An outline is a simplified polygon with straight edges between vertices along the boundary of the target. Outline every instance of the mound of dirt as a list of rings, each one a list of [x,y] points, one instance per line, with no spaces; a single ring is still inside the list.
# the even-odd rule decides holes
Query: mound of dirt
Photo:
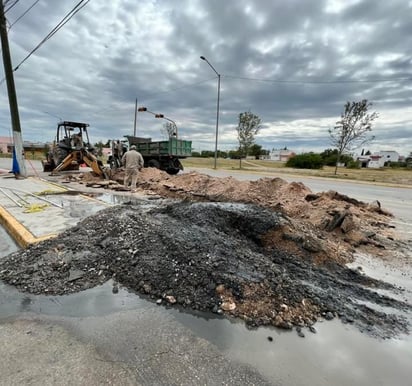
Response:
[[[314,264],[313,259],[300,257],[284,248],[274,235],[285,234],[284,229],[293,229],[293,224],[287,215],[254,204],[155,200],[144,200],[104,210],[84,220],[55,239],[48,240],[8,256],[0,261],[0,279],[25,291],[37,294],[65,294],[90,288],[111,279],[131,290],[147,296],[160,304],[174,304],[193,309],[225,314],[243,319],[249,326],[272,325],[289,329],[295,327],[302,336],[302,327],[307,327],[314,333],[313,325],[319,318],[332,319],[338,316],[343,322],[353,323],[360,329],[382,337],[389,337],[409,330],[406,321],[399,316],[380,311],[381,306],[401,310],[411,310],[408,304],[374,292],[377,287],[397,291],[391,285],[372,279],[338,264],[332,258],[322,265]],[[281,187],[285,187],[283,181],[273,181]],[[305,190],[299,184],[296,191]],[[271,181],[263,181],[270,187]],[[292,232],[288,239],[293,240]]]
[[[280,178],[263,178],[256,181],[240,181],[230,177],[223,178],[213,177],[194,172],[173,176],[154,168],[146,168],[139,174],[138,189],[141,194],[156,194],[164,198],[173,198],[194,201],[233,202],[254,204],[287,215],[289,220],[284,227],[275,231],[266,239],[267,245],[280,244],[286,251],[310,258],[319,263],[332,260],[342,264],[352,261],[355,250],[371,253],[376,255],[389,254],[398,249],[399,245],[390,225],[392,215],[381,208],[379,203],[367,204],[333,191],[314,194],[305,184],[294,182],[290,183]],[[123,171],[119,169],[110,176],[115,182],[100,181],[106,189],[123,182]],[[99,182],[99,178],[88,173],[74,179],[90,187]]]

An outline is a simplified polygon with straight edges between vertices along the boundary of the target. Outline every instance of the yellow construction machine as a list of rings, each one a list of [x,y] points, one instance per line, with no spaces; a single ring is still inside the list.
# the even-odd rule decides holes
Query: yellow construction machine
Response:
[[[47,155],[47,159],[42,161],[44,171],[50,171],[53,176],[61,171],[68,170],[79,170],[80,164],[85,164],[91,168],[96,175],[107,178],[105,170],[101,161],[96,158],[94,150],[89,139],[88,130],[89,124],[69,121],[58,122],[56,137]]]

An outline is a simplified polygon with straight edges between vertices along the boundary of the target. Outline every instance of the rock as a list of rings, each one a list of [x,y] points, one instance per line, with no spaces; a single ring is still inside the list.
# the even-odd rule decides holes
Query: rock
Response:
[[[223,294],[223,293],[225,290],[225,288],[223,284],[219,284],[216,288],[215,290],[217,294]]]
[[[354,321],[355,320],[351,317],[346,315],[341,317],[342,322],[346,324],[347,323],[353,323]]]
[[[268,341],[272,342],[273,341],[273,337],[271,336],[269,336],[267,337]]]
[[[158,299],[156,302],[157,305],[161,305],[162,303],[162,299]]]
[[[284,320],[281,316],[277,315],[274,320],[274,322],[273,322],[275,326],[280,328],[287,329],[292,329],[292,327],[293,327],[291,323]]]
[[[315,239],[311,237],[306,237],[308,238],[305,238],[302,244],[302,247],[309,252],[316,253],[322,251],[322,246],[320,242]]]
[[[371,209],[381,209],[381,203],[377,200],[374,201],[368,205],[368,208]]]
[[[166,295],[165,298],[170,304],[175,304],[176,302],[176,298],[174,296],[170,295]]]
[[[301,327],[297,326],[299,327],[296,327],[296,331],[299,337],[300,337],[304,338],[305,336],[305,335],[302,331]]]
[[[143,285],[143,289],[146,294],[150,294],[152,290],[152,289],[151,285],[146,283],[146,284]]]
[[[309,202],[317,200],[317,199],[321,197],[317,194],[309,194],[305,196],[305,200]]]
[[[281,304],[280,309],[282,310],[280,311],[287,312],[289,308],[286,304]]]
[[[329,222],[325,229],[326,231],[330,232],[334,230],[335,228],[340,227],[340,226],[348,213],[346,212],[342,212],[344,213],[337,212]]]
[[[352,214],[347,214],[349,215],[346,215],[341,224],[340,227],[343,233],[347,233],[356,229],[356,226],[354,222]]]
[[[64,256],[62,260],[64,264],[69,265],[70,265],[73,259],[71,255],[68,255]]]
[[[112,289],[112,293],[116,294],[117,293],[119,292],[119,289],[117,284],[114,284]]]
[[[221,304],[220,308],[225,311],[234,311],[232,310],[236,309],[236,304],[234,302],[228,301],[226,301]]]
[[[325,319],[328,320],[333,320],[334,318],[334,316],[332,312],[326,312],[324,316]]]
[[[85,273],[84,271],[79,270],[75,269],[71,269],[69,272],[69,278],[67,280],[68,282],[72,282],[77,280],[83,277]]]

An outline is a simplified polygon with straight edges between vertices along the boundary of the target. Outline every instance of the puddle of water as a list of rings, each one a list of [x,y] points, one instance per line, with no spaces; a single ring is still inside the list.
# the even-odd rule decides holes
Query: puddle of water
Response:
[[[203,338],[217,346],[219,350],[230,358],[255,368],[267,378],[280,380],[280,384],[299,385],[346,385],[350,384],[365,385],[408,385],[410,378],[410,363],[412,363],[412,337],[382,341],[372,338],[359,332],[355,327],[335,321],[316,323],[317,335],[305,330],[306,339],[302,339],[293,331],[285,331],[273,328],[247,329],[242,321],[231,320],[212,314],[197,312],[190,313],[176,308],[167,308],[157,305],[121,288],[117,294],[112,294],[112,282],[78,293],[62,296],[31,295],[19,292],[15,288],[0,283],[0,318],[10,317],[21,312],[31,312],[41,314],[75,317],[102,316],[121,311],[159,307],[167,313],[171,313],[180,323],[190,329],[194,334]]]
[[[231,358],[254,367],[269,379],[278,379],[280,384],[297,385],[386,385],[409,385],[410,377],[410,363],[412,363],[412,337],[382,341],[372,338],[359,332],[355,327],[337,321],[316,323],[317,335],[306,331],[304,340],[297,336],[296,332],[261,327],[256,330],[248,330],[242,322],[211,318],[205,319],[200,315],[186,315],[173,310],[176,319],[191,329],[197,335],[215,344],[220,350]]]
[[[102,285],[88,290],[68,295],[60,296],[33,295],[20,292],[13,287],[4,284],[0,282],[0,318],[9,317],[17,314],[20,312],[31,312],[40,314],[76,317],[101,316],[112,313],[129,309],[144,308],[153,304],[140,298],[136,295],[124,290],[120,290],[118,294],[112,294],[113,283],[110,281]]]
[[[125,192],[121,195],[106,193],[101,193],[97,194],[94,196],[96,199],[112,205],[117,205],[129,202],[136,203],[146,202],[149,201],[158,200],[161,198],[157,196],[137,197],[131,194],[132,193],[128,194]]]
[[[410,265],[405,268],[399,266],[399,263],[395,262],[386,261],[363,254],[359,253],[355,255],[355,261],[346,265],[350,268],[356,269],[356,267],[361,266],[364,274],[368,276],[394,285],[402,290],[397,293],[393,291],[381,289],[376,290],[377,293],[391,297],[399,300],[406,301],[412,304],[412,272],[410,268]]]
[[[1,239],[0,246],[0,258],[1,258],[18,250],[19,248],[15,241],[12,238],[2,226],[0,224],[0,241]]]

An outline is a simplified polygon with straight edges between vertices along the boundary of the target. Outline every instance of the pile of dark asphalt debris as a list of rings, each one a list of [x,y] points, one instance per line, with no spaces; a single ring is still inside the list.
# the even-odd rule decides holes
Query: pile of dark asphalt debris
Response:
[[[360,330],[382,338],[391,337],[408,332],[408,323],[401,313],[412,309],[408,304],[377,292],[380,288],[397,292],[402,289],[366,276],[359,269],[351,269],[332,259],[317,265],[309,253],[303,256],[281,247],[281,242],[265,242],[268,236],[290,224],[290,218],[284,213],[253,204],[222,202],[194,202],[190,200],[156,199],[141,198],[98,212],[56,237],[12,254],[0,260],[0,279],[22,291],[38,294],[62,295],[84,290],[102,284],[110,279],[114,280],[113,293],[121,286],[161,305],[170,305],[242,318],[250,328],[267,325],[288,329],[295,328],[301,337],[305,331],[316,332],[314,325],[318,320],[340,318],[341,322],[355,324]],[[391,313],[384,312],[390,307]]]

